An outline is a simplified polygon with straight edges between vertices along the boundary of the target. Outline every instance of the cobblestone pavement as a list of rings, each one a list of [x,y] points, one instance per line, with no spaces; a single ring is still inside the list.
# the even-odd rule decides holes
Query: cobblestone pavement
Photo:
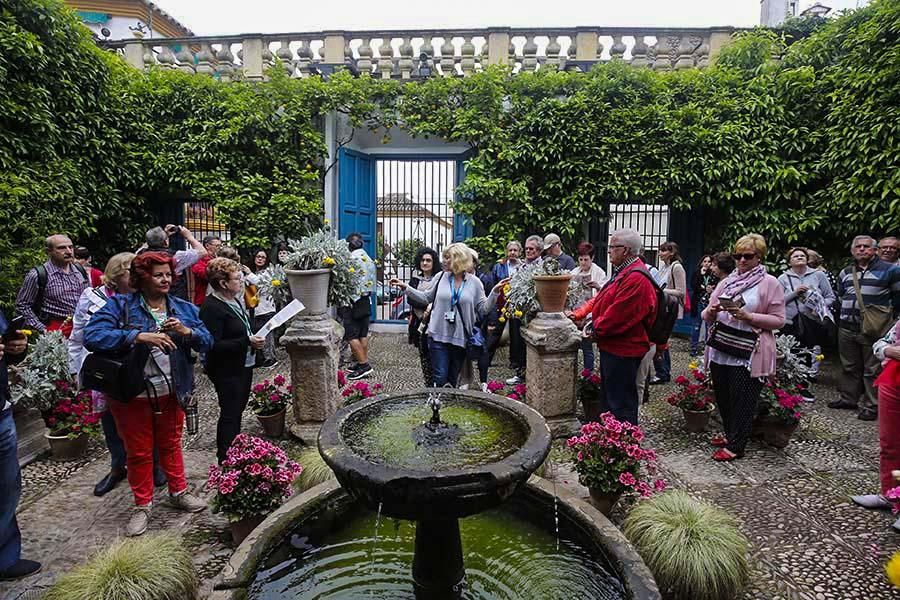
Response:
[[[744,459],[724,464],[711,461],[707,435],[684,432],[678,412],[662,401],[671,386],[653,386],[651,402],[643,407],[641,419],[648,433],[648,443],[659,451],[664,472],[672,485],[714,503],[737,517],[752,543],[753,573],[745,599],[835,600],[900,598],[887,584],[882,571],[883,562],[900,547],[900,536],[889,528],[894,519],[887,513],[862,510],[848,502],[851,494],[878,490],[877,424],[858,421],[852,412],[830,410],[824,405],[835,396],[836,368],[827,361],[815,390],[818,400],[807,407],[809,414],[787,448],[781,451],[752,442]],[[125,483],[103,498],[95,498],[90,491],[109,466],[103,444],[93,443],[87,455],[79,461],[55,462],[45,456],[23,469],[23,494],[18,517],[23,536],[24,556],[44,562],[43,572],[17,584],[0,584],[0,599],[35,600],[60,574],[80,563],[122,533],[132,501]],[[209,592],[212,581],[232,552],[225,519],[208,511],[188,516],[165,507],[164,492],[158,492],[150,530],[175,529],[183,533],[204,583],[202,596]],[[372,363],[376,370],[373,379],[392,392],[421,384],[417,355],[401,335],[374,335],[371,344]],[[185,458],[189,483],[201,494],[207,468],[214,461],[216,404],[210,383],[198,374],[198,394],[201,406],[201,433],[185,439]],[[566,463],[559,459],[550,471],[557,483],[587,497]],[[673,374],[685,369],[689,360],[683,343],[673,343]],[[504,349],[496,356],[492,379],[510,376]],[[613,521],[621,522],[632,499],[626,498],[614,512]],[[286,371],[286,356],[280,350],[281,366],[256,375],[263,377]],[[256,420],[247,413],[244,422],[245,431],[260,434]],[[550,457],[562,458],[562,450],[556,448]],[[296,444],[284,439],[278,443],[289,448]]]

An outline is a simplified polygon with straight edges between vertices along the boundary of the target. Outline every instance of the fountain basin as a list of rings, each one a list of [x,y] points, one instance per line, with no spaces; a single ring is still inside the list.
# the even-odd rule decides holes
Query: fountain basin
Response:
[[[293,598],[298,597],[295,590],[286,589],[282,592],[262,591],[266,584],[263,579],[272,577],[272,559],[279,560],[278,553],[291,544],[294,534],[302,528],[328,539],[328,533],[358,515],[358,504],[334,479],[292,498],[257,527],[236,550],[217,579],[210,600],[231,600]],[[618,529],[589,504],[570,492],[560,489],[557,496],[562,531],[577,532],[580,543],[590,554],[601,557],[607,569],[620,583],[618,595],[608,597],[629,600],[660,600],[659,591],[647,567]],[[532,505],[544,518],[535,525],[553,534],[554,485],[536,475],[520,485],[513,501]],[[406,589],[376,597],[412,598],[412,582],[408,582]],[[370,555],[366,553],[359,559],[359,566],[347,568],[364,570],[369,566]],[[353,589],[344,589],[344,595],[322,596],[332,598],[358,597]],[[390,521],[381,523],[384,535],[389,535],[393,525]],[[573,543],[564,532],[561,544]]]
[[[446,519],[465,517],[495,507],[511,496],[548,455],[551,441],[550,431],[541,415],[521,402],[478,391],[439,389],[420,389],[415,391],[380,395],[342,408],[322,426],[319,437],[319,451],[349,494],[385,516],[419,521],[437,518]],[[451,443],[417,443],[417,429],[430,418],[431,412],[425,403],[426,394],[441,394],[441,419],[462,431]]]

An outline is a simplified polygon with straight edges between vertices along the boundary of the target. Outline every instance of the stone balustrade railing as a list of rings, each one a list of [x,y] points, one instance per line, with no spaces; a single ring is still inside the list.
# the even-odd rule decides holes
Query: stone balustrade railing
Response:
[[[655,28],[601,28],[582,27],[554,29],[493,28],[480,30],[337,31],[275,34],[251,34],[231,36],[122,40],[108,44],[121,50],[130,64],[141,69],[155,66],[212,75],[223,80],[263,78],[268,67],[278,64],[292,76],[299,77],[330,71],[339,66],[381,78],[411,79],[420,75],[467,76],[495,63],[509,65],[516,72],[528,72],[544,68],[585,69],[600,61],[621,60],[636,66],[664,70],[704,67],[732,37],[733,28],[691,29]]]

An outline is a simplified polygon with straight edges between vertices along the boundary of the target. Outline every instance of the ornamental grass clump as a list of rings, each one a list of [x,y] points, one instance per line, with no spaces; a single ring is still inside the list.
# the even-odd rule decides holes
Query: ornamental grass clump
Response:
[[[48,600],[188,600],[196,597],[198,589],[198,578],[191,556],[178,535],[167,533],[120,539],[80,566],[60,578],[42,598]]]
[[[276,509],[292,494],[292,482],[302,473],[303,467],[289,459],[282,449],[262,439],[244,434],[239,434],[232,443],[221,466],[210,465],[207,486],[216,492],[211,502],[213,512],[221,512],[232,522],[251,517],[264,516]]]
[[[749,573],[747,557],[749,546],[748,540],[740,531],[734,518],[710,504],[695,500],[682,491],[670,491],[639,503],[631,511],[623,524],[623,532],[635,547],[652,573],[664,597],[674,600],[730,600],[740,597]]]
[[[639,426],[618,420],[609,412],[601,414],[599,422],[588,422],[581,427],[580,434],[567,439],[567,445],[580,483],[593,491],[614,495],[632,490],[645,497],[656,491],[662,491],[666,485],[663,479],[651,479],[657,472],[655,451],[640,447],[645,435]]]
[[[335,478],[335,474],[323,459],[317,448],[314,447],[305,449],[296,456],[297,462],[303,465],[303,470],[299,477],[295,480],[294,485],[295,489],[299,492],[303,492],[324,482]]]

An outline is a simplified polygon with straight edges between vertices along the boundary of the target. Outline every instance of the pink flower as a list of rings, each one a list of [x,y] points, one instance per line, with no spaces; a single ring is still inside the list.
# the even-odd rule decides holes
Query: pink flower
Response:
[[[689,381],[687,377],[683,375],[680,375],[675,378],[675,383],[679,385],[685,385],[689,384]]]
[[[524,384],[517,384],[514,388],[515,393],[519,395],[520,396],[525,396],[527,393],[527,386]]]
[[[487,386],[488,392],[495,393],[503,389],[504,384],[498,381],[495,380],[488,382]]]
[[[630,472],[627,471],[620,474],[618,480],[623,485],[629,486],[634,486],[637,480],[634,475]]]
[[[264,392],[265,391],[265,387],[264,385],[260,383],[261,384],[255,384],[253,387],[252,391],[255,393],[259,394]]]
[[[342,387],[346,385],[347,381],[346,376],[344,371],[340,370],[337,373],[337,378],[338,384]]]
[[[273,381],[276,386],[280,386],[284,385],[286,380],[284,376],[280,374],[279,374],[275,376]]]
[[[592,373],[590,369],[584,368],[581,372],[581,374],[580,374],[582,378],[588,378],[591,374]]]

